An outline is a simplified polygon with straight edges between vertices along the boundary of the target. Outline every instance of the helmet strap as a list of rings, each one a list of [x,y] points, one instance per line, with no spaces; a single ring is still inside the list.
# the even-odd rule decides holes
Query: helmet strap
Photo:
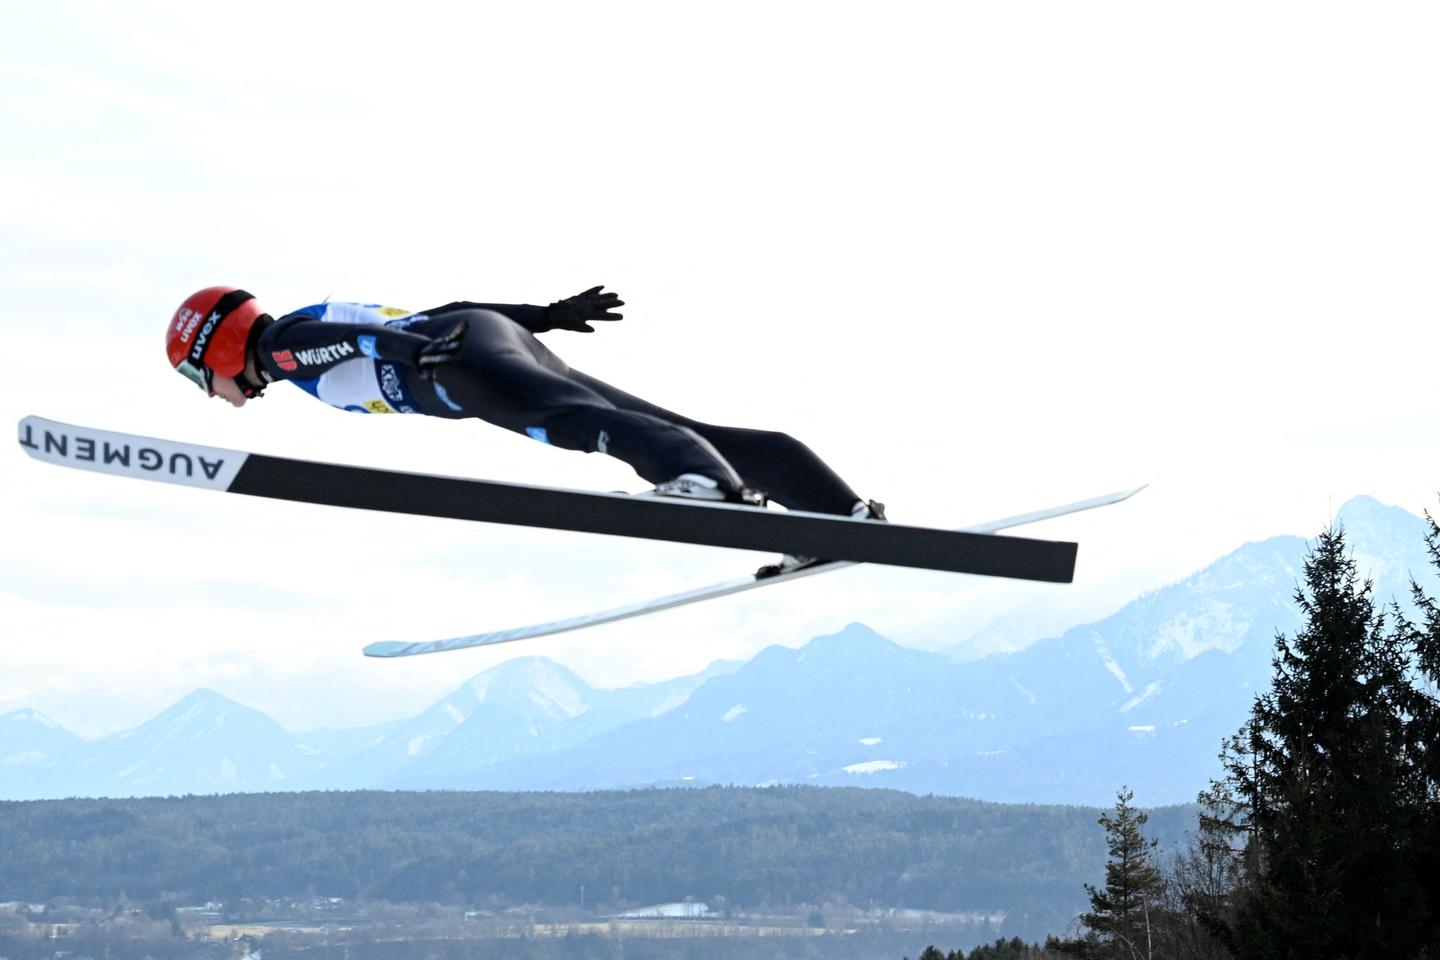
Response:
[[[262,396],[265,388],[265,383],[257,384],[251,381],[243,370],[238,372],[233,378],[236,384],[247,399],[251,399]]]

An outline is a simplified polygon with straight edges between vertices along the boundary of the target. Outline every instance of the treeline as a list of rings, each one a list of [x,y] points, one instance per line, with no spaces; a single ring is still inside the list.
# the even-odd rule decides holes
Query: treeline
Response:
[[[927,947],[919,956],[919,960],[1057,960],[1062,954],[1041,946],[1027,943],[1017,937],[1007,940],[1002,938],[998,939],[992,944],[984,944],[977,946],[968,954],[962,949],[956,949],[946,952],[932,945]],[[1055,938],[1050,938],[1052,946]]]
[[[59,897],[193,903],[317,895],[399,903],[435,903],[497,908],[518,904],[577,905],[593,910],[694,898],[739,909],[829,903],[956,912],[1070,915],[1083,903],[1079,885],[1105,862],[1104,842],[1093,831],[1094,809],[1011,805],[856,788],[773,787],[586,793],[284,793],[150,799],[0,802],[0,900],[44,901]],[[1179,838],[1193,810],[1170,808],[1155,812],[1155,823],[1167,838]]]
[[[1273,958],[1336,958],[1340,960],[1437,960],[1440,956],[1440,619],[1440,605],[1411,580],[1420,622],[1410,622],[1395,603],[1379,609],[1347,550],[1343,529],[1323,533],[1306,561],[1305,582],[1295,596],[1305,621],[1294,637],[1276,636],[1271,688],[1255,697],[1247,723],[1221,747],[1221,773],[1199,797],[1196,841],[1167,859],[1157,853],[1157,840],[1146,836],[1147,815],[1133,806],[1133,793],[1122,788],[1113,811],[1100,818],[1108,850],[1102,884],[1085,886],[1090,905],[1073,935],[1037,945],[1002,941],[971,954],[928,947],[920,960],[1035,960],[1065,956],[1141,960],[1269,960]],[[1427,544],[1432,563],[1440,571],[1440,527],[1431,517]]]

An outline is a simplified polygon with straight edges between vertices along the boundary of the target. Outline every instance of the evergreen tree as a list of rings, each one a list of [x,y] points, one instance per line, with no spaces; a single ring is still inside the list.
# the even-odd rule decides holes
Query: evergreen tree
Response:
[[[1008,941],[999,937],[993,944],[976,946],[970,954],[968,960],[1038,960],[1048,955],[1039,945],[1028,945],[1018,937],[1013,937]],[[967,960],[965,955],[953,955],[949,960]]]
[[[1080,922],[1098,941],[1098,951],[1084,951],[1090,955],[1121,958],[1150,958],[1155,955],[1158,912],[1163,897],[1164,881],[1154,859],[1155,841],[1147,841],[1141,831],[1149,816],[1132,806],[1133,792],[1126,788],[1118,792],[1114,815],[1103,814],[1098,821],[1106,830],[1108,854],[1104,889],[1085,884],[1092,910],[1080,917]]]
[[[1241,958],[1401,958],[1417,956],[1425,919],[1418,892],[1413,832],[1419,823],[1414,769],[1416,734],[1411,711],[1416,703],[1407,625],[1386,630],[1386,617],[1374,609],[1369,582],[1360,583],[1340,530],[1325,531],[1305,563],[1306,585],[1296,594],[1306,622],[1294,638],[1276,636],[1272,690],[1256,698],[1249,723],[1226,748],[1225,777],[1210,793],[1212,840],[1244,840],[1239,856],[1246,882],[1206,908],[1231,949]]]
[[[1423,937],[1430,958],[1440,957],[1440,859],[1440,698],[1437,694],[1437,684],[1440,680],[1440,605],[1412,580],[1412,593],[1423,622],[1412,629],[1411,638],[1415,650],[1417,682],[1409,710],[1414,718],[1411,740],[1415,782],[1412,789],[1423,809],[1414,834],[1415,853],[1414,862],[1419,863],[1420,901],[1427,927]],[[1428,512],[1426,518],[1430,527],[1426,540],[1432,565],[1440,574],[1440,526]]]

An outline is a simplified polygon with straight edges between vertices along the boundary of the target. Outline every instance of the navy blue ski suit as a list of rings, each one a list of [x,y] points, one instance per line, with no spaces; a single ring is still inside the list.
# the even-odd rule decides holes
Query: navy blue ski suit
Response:
[[[459,302],[416,313],[374,304],[328,302],[293,311],[265,327],[257,343],[259,365],[267,380],[288,380],[321,400],[346,410],[371,413],[416,413],[449,418],[477,418],[565,449],[604,453],[630,464],[645,480],[659,484],[686,472],[709,476],[731,491],[746,486],[789,508],[847,515],[859,499],[855,492],[804,444],[783,433],[707,424],[665,410],[568,366],[534,336],[547,330],[543,306]],[[417,359],[422,347],[453,329],[461,318],[466,322],[465,340],[455,361],[435,368],[433,377],[421,377]]]

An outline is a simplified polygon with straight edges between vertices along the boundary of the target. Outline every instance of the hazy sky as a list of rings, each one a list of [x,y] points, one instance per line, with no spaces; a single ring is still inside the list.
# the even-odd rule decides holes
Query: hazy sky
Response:
[[[1364,492],[1416,512],[1436,507],[1440,482],[1436,334],[1440,240],[1440,13],[1433,4],[1244,3],[488,3],[8,4],[0,47],[0,258],[3,412],[259,452],[572,487],[639,490],[645,486],[620,462],[559,451],[478,423],[343,414],[283,385],[237,412],[167,370],[161,330],[187,293],[217,283],[243,285],[276,314],[332,296],[420,308],[458,298],[545,303],[602,282],[626,298],[625,320],[590,336],[553,332],[545,340],[576,367],[699,419],[786,430],[805,440],[899,521],[955,526],[1150,482],[1134,503],[1026,531],[1082,543],[1077,583],[1058,588],[869,566],[590,632],[497,649],[385,663],[358,655],[368,641],[443,637],[533,622],[737,575],[768,559],[761,555],[277,503],[61,470],[12,452],[0,468],[0,711],[30,705],[87,736],[134,725],[200,685],[266,710],[292,729],[395,718],[429,704],[475,673],[518,654],[551,655],[602,686],[659,679],[864,621],[898,642],[933,649],[964,641],[1006,616],[1022,638],[1097,618],[1254,538],[1318,532],[1345,499]]]

